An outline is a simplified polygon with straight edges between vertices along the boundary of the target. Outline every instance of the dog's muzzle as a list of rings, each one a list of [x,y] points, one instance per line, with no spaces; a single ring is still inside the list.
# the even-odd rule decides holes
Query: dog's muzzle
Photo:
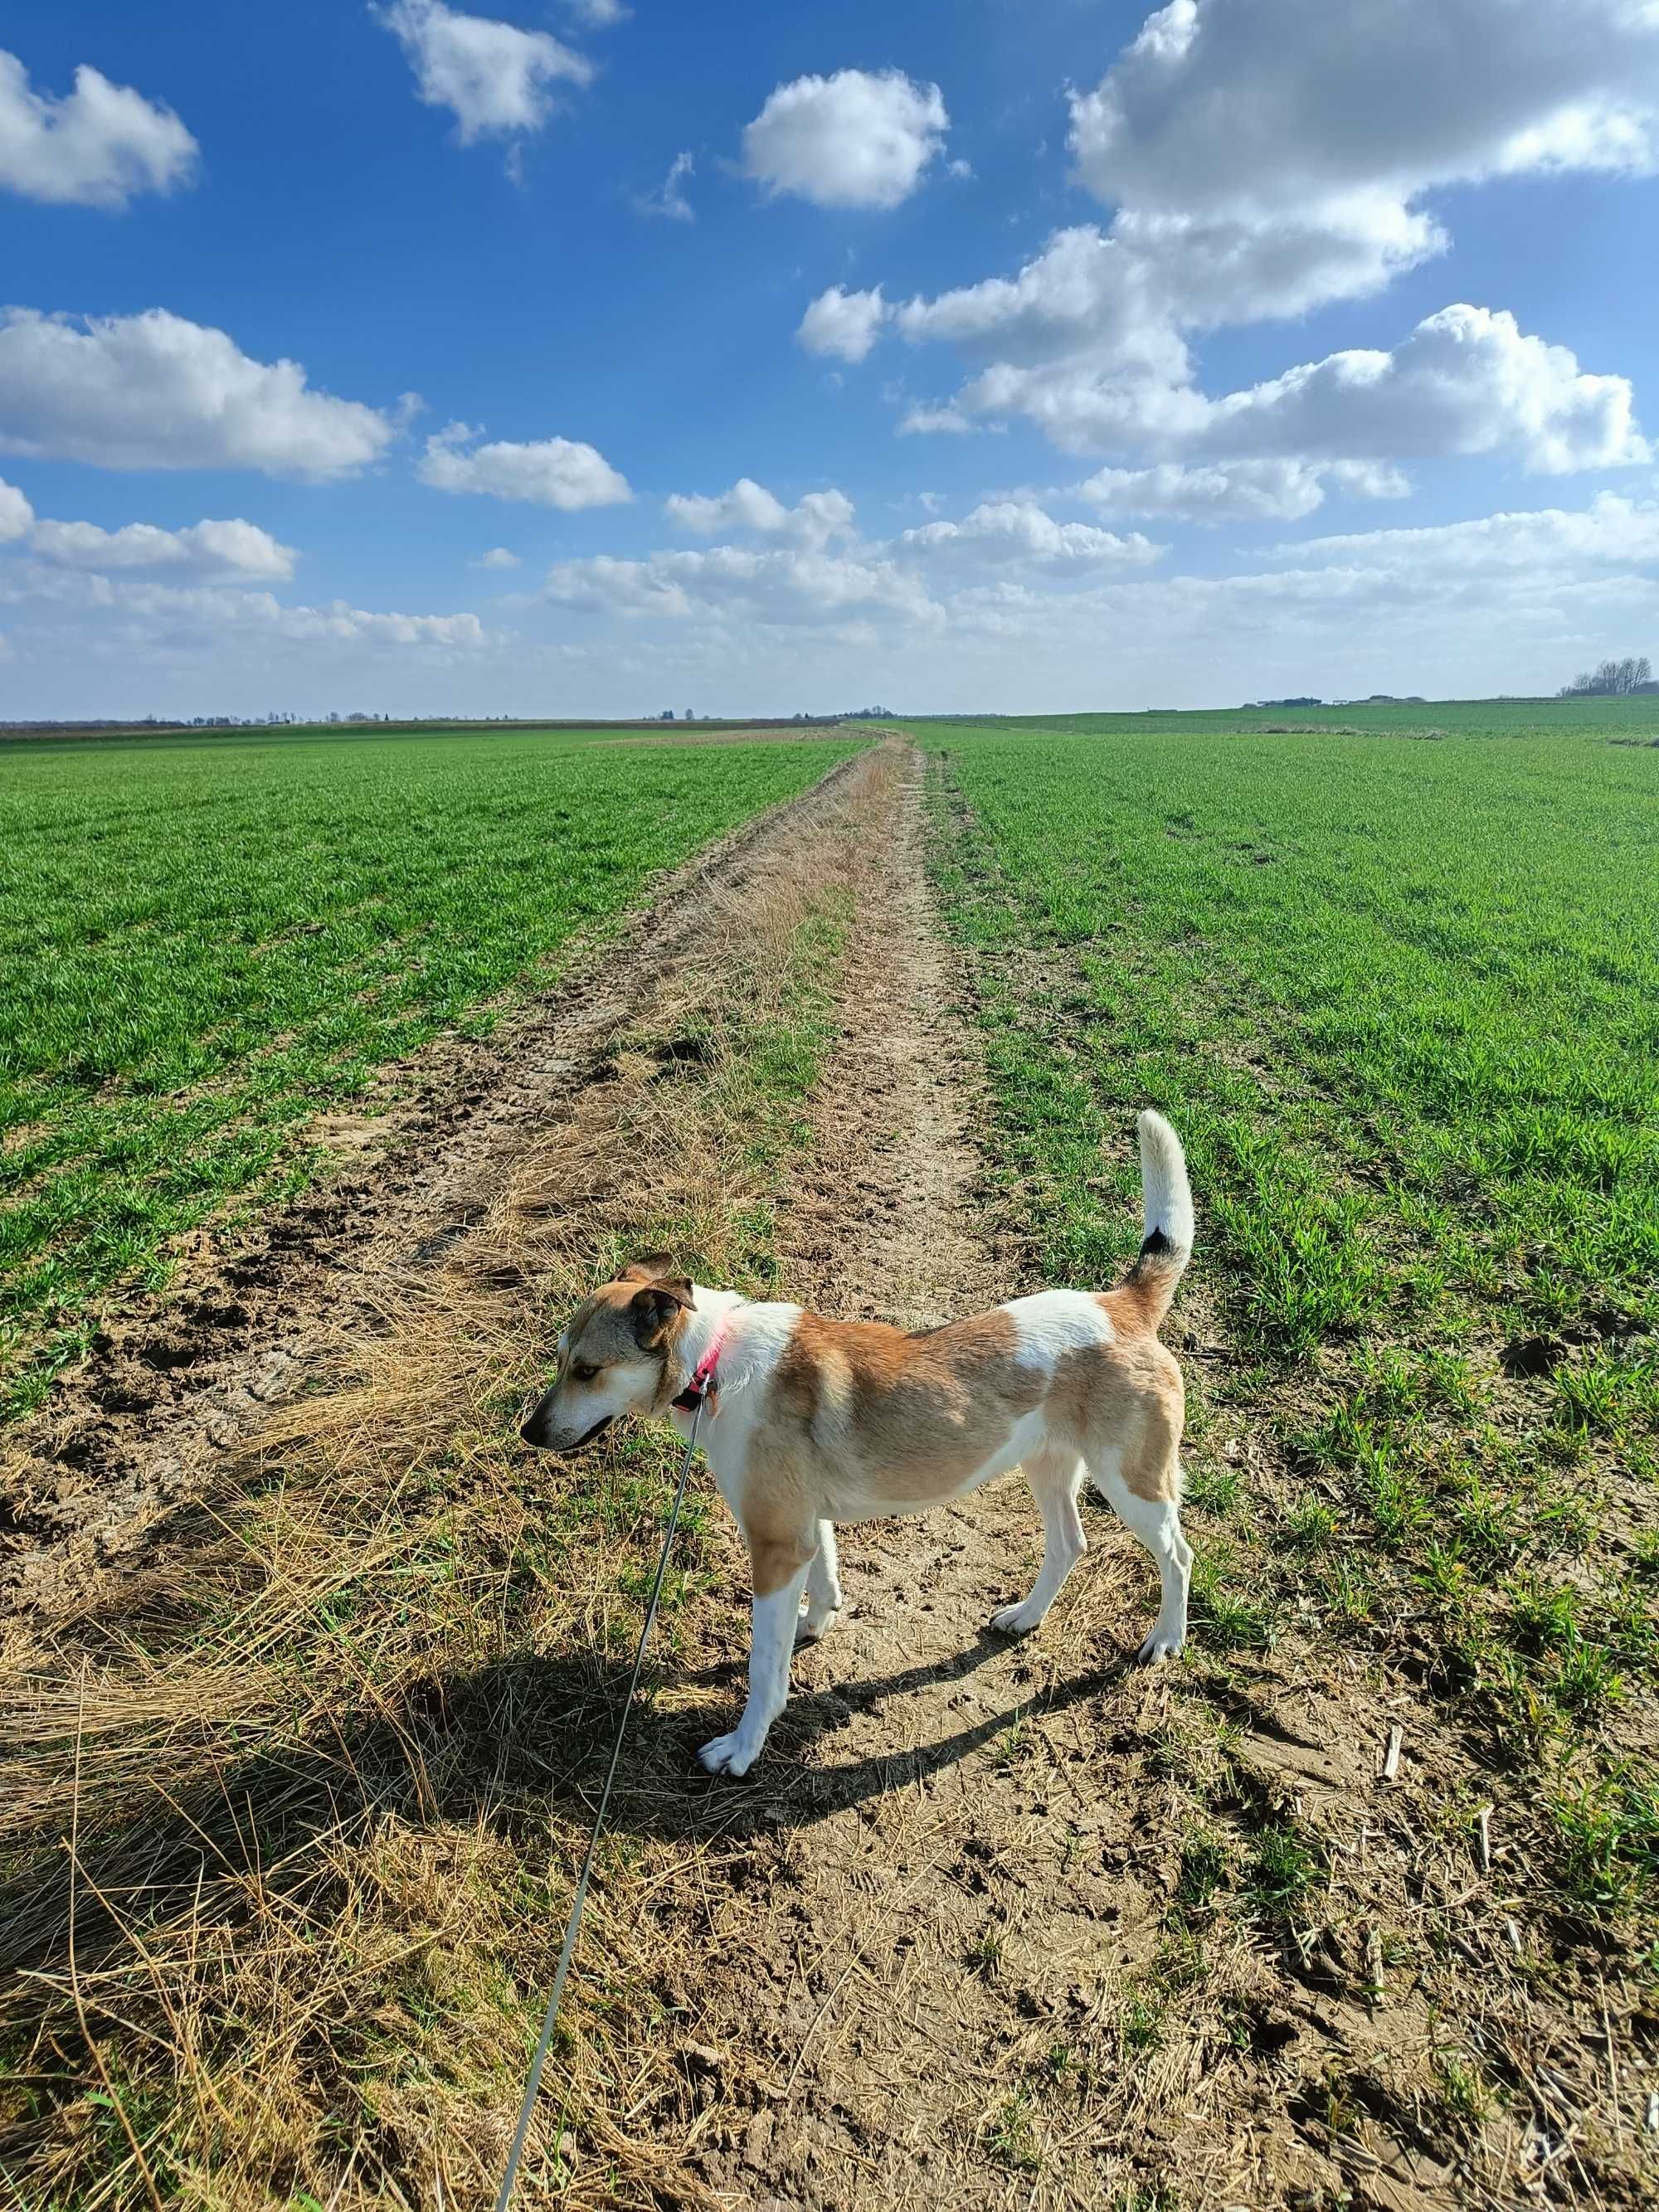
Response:
[[[592,1442],[611,1425],[614,1416],[604,1416],[580,1436],[568,1444],[556,1445],[547,1434],[545,1404],[538,1406],[521,1426],[520,1432],[522,1440],[532,1448],[539,1449],[557,1449],[567,1455],[578,1452]]]

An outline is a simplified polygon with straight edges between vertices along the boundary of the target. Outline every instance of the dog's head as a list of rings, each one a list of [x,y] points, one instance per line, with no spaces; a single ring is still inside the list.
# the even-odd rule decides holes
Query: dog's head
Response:
[[[568,1454],[585,1446],[623,1413],[653,1411],[663,1397],[670,1351],[686,1315],[693,1307],[693,1286],[687,1279],[669,1273],[672,1263],[667,1255],[651,1255],[630,1263],[619,1278],[594,1292],[572,1315],[558,1340],[558,1365],[554,1382],[525,1421],[520,1434],[530,1445]]]

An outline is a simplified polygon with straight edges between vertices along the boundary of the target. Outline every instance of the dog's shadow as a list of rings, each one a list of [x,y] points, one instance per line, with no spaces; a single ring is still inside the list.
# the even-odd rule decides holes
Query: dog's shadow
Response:
[[[697,1746],[732,1725],[744,1692],[745,1670],[739,1661],[678,1674],[669,1662],[631,1708],[607,1826],[611,1832],[689,1839],[809,1827],[853,1807],[921,1783],[986,1749],[1032,1716],[1056,1714],[1103,1693],[1131,1671],[1125,1654],[1056,1685],[1037,1684],[942,1738],[839,1761],[826,1754],[830,1739],[887,1704],[937,1686],[960,1683],[1017,1648],[988,1627],[960,1651],[889,1673],[795,1689],[755,1767],[741,1780],[708,1776],[696,1761]],[[496,1743],[495,1774],[525,1778],[526,1768],[562,1770],[556,1796],[596,1803],[627,1687],[630,1662],[591,1651],[501,1662],[484,1675],[513,1674],[511,1695],[483,1677],[472,1678],[465,1698],[486,1697],[514,1739]],[[705,1688],[717,1694],[692,1706],[686,1694]],[[562,1741],[567,1755],[549,1755]]]

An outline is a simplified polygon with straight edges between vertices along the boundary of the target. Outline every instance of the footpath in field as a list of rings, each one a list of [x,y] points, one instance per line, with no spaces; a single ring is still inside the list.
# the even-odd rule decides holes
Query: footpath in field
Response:
[[[1180,1851],[1162,1816],[1157,1759],[1170,1709],[1169,1679],[1127,1666],[1156,1597],[1150,1565],[1105,1510],[1085,1508],[1093,1553],[1036,1638],[1016,1645],[988,1629],[990,1613],[1028,1587],[1042,1546],[1037,1513],[1015,1477],[960,1505],[920,1520],[847,1529],[841,1550],[847,1608],[832,1635],[796,1659],[793,1701],[753,1777],[687,1809],[692,1832],[752,1839],[738,1888],[711,1888],[705,1867],[658,1911],[678,1954],[706,1962],[679,1994],[692,2083],[706,2068],[709,2126],[696,2164],[724,2201],[783,2208],[1092,2206],[1146,2201],[1174,2182],[1195,2202],[1280,2203],[1285,2187],[1340,2183],[1334,2169],[1300,2142],[1291,2114],[1264,2098],[1241,2124],[1208,2109],[1200,2072],[1176,2085],[1150,2034],[1138,2044],[1126,1986],[1157,1947]],[[817,1142],[781,1230],[787,1291],[830,1314],[927,1327],[1029,1287],[974,1145],[978,1054],[959,1011],[926,878],[921,764],[913,759],[854,930],[839,1010],[845,1040],[814,1102]]]

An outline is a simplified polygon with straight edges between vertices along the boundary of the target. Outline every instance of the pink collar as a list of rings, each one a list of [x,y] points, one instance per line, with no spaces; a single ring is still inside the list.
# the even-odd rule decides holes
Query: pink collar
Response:
[[[671,1402],[674,1408],[687,1413],[695,1413],[704,1405],[705,1399],[715,1396],[719,1391],[714,1372],[736,1309],[731,1309],[718,1324],[711,1344],[696,1367],[688,1384]]]

